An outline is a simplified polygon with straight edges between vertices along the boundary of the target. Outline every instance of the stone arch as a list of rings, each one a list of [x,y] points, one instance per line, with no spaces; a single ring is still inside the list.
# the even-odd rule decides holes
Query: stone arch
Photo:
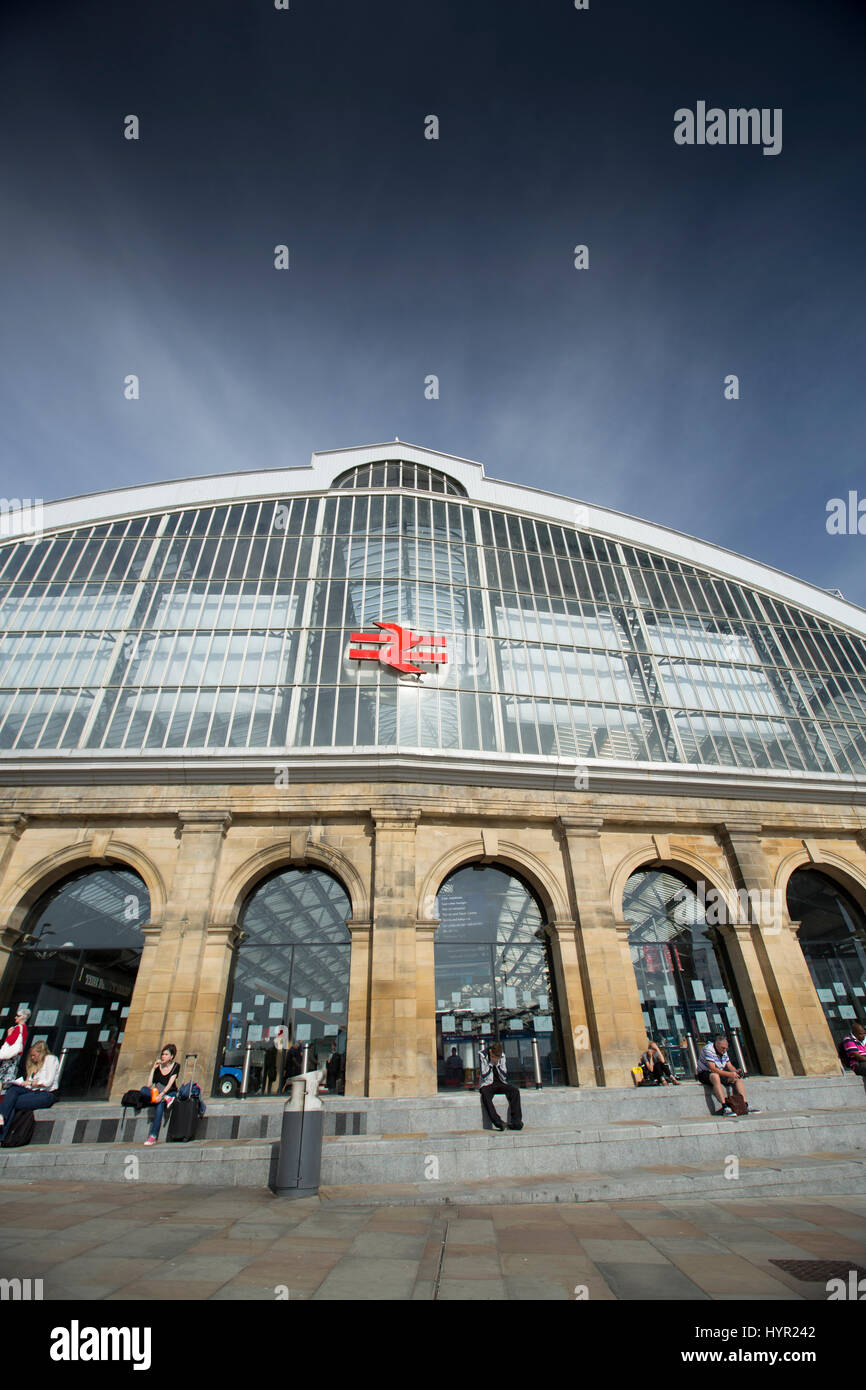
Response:
[[[495,854],[487,854],[482,841],[473,839],[444,853],[429,870],[424,880],[418,899],[417,920],[434,926],[439,924],[435,912],[435,900],[442,883],[452,873],[461,867],[482,861],[495,868],[512,869],[526,880],[541,901],[549,924],[566,923],[572,920],[565,887],[540,858],[515,843],[500,840]]]
[[[51,887],[83,869],[120,865],[136,872],[146,885],[150,899],[150,926],[159,926],[161,922],[167,898],[165,882],[155,863],[137,847],[112,839],[101,856],[93,857],[90,842],[79,842],[52,853],[28,867],[9,887],[0,906],[0,911],[9,927],[19,932],[30,910]]]
[[[621,923],[624,919],[623,899],[626,885],[632,874],[642,868],[659,870],[672,869],[693,880],[703,880],[720,894],[725,903],[729,922],[740,921],[738,899],[735,887],[729,876],[694,852],[681,846],[671,845],[669,855],[663,859],[659,858],[654,844],[650,841],[645,848],[632,851],[622,859],[612,875],[610,887],[610,901],[615,920]]]
[[[214,925],[227,927],[236,925],[244,903],[259,883],[277,870],[303,866],[320,868],[330,873],[342,886],[350,899],[352,919],[358,921],[368,921],[370,913],[369,895],[363,879],[354,865],[344,854],[328,845],[312,842],[306,843],[302,858],[293,853],[291,841],[282,841],[257,852],[236,868],[216,898],[214,917]]]
[[[781,895],[781,899],[787,919],[787,888],[792,875],[798,868],[810,868],[834,880],[847,891],[862,910],[866,913],[866,874],[858,867],[836,854],[822,850],[819,860],[813,860],[804,847],[790,853],[778,864],[774,880],[774,889]]]

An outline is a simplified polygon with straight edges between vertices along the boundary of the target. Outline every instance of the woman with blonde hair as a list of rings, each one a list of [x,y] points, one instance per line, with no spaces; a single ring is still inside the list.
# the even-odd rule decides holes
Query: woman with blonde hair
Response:
[[[0,1106],[0,1143],[4,1130],[17,1110],[33,1110],[50,1107],[54,1104],[59,1068],[59,1060],[49,1052],[47,1043],[38,1039],[31,1045],[23,1071],[8,1088]]]

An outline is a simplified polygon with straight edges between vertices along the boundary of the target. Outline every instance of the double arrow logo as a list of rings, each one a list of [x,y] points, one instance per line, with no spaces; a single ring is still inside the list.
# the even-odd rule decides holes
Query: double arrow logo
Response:
[[[381,630],[376,633],[351,633],[351,643],[376,643],[373,648],[350,646],[349,657],[362,660],[377,660],[382,664],[405,674],[424,675],[422,668],[413,664],[413,659],[427,664],[442,663],[447,660],[446,639],[437,635],[422,635],[394,623],[375,622],[375,626]]]

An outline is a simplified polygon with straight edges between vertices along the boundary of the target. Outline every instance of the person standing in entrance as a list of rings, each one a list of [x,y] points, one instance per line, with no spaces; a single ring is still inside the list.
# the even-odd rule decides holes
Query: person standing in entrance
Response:
[[[520,1131],[523,1127],[520,1094],[518,1088],[508,1082],[506,1064],[501,1043],[492,1043],[486,1056],[482,1051],[480,1055],[481,1068],[479,1088],[483,1106],[487,1115],[496,1130],[501,1131],[505,1129],[491,1098],[496,1094],[505,1094],[508,1099],[508,1117],[507,1128]]]

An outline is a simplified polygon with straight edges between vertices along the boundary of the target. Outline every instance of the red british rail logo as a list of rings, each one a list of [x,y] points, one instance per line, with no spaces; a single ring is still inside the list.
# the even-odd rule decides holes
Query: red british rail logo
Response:
[[[375,660],[403,673],[420,675],[424,673],[421,667],[413,664],[413,660],[427,664],[445,662],[447,658],[446,651],[446,638],[433,634],[429,635],[419,634],[394,623],[375,622],[374,626],[381,630],[376,633],[351,633],[351,643],[374,643],[373,648],[352,646],[349,651],[349,657],[354,659]]]

